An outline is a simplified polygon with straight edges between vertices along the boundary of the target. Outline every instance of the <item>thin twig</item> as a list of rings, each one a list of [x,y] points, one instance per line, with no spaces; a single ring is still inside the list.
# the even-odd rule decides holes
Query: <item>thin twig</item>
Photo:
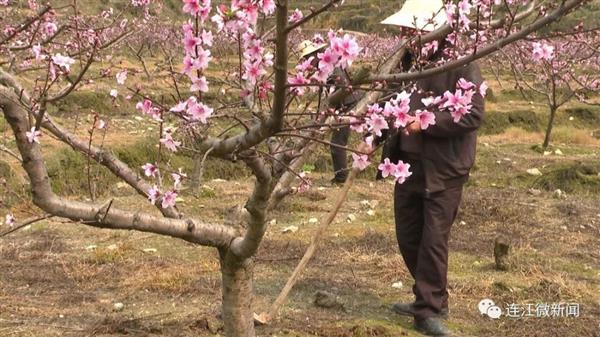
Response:
[[[20,156],[12,151],[6,147],[4,145],[0,144],[0,151],[4,152],[18,160],[20,162],[22,162],[22,160]]]
[[[201,184],[205,165],[205,162],[210,154],[214,149],[215,148],[209,148],[203,156],[201,161],[198,164],[196,161],[195,165],[193,174],[192,179],[192,188],[196,190],[197,192],[198,188],[203,184]]]
[[[34,223],[37,222],[47,219],[51,218],[54,216],[52,215],[47,214],[42,216],[37,217],[28,219],[23,222],[23,223],[15,225],[12,227],[2,232],[0,232],[0,238],[5,236],[16,231]]]

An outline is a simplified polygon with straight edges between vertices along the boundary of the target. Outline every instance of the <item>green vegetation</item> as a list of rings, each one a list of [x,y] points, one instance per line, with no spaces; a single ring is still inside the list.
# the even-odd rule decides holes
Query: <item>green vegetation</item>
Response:
[[[565,109],[564,112],[567,116],[574,118],[574,121],[578,123],[578,126],[585,127],[600,128],[600,106],[593,106],[585,105],[581,106],[577,105]]]
[[[528,131],[540,131],[541,127],[540,122],[535,112],[531,110],[517,110],[506,113],[504,112],[490,111],[486,112],[486,116],[483,124],[480,130],[480,134],[500,134],[510,127],[519,127]]]
[[[545,102],[541,99],[533,101],[526,101],[520,91],[503,89],[496,91],[491,90],[486,99],[488,106],[486,111],[485,120],[479,132],[482,135],[494,135],[503,133],[510,128],[517,127],[529,132],[541,132],[546,129],[550,111],[544,106]],[[583,129],[588,130],[600,129],[600,106],[590,105],[574,102],[558,110],[554,125],[553,140],[560,142],[585,144],[584,138],[588,138],[589,132],[582,134]]]
[[[47,158],[48,171],[54,192],[64,195],[88,195],[87,157],[80,153],[74,152],[69,148],[63,148]],[[131,145],[122,145],[111,150],[121,160],[135,170],[148,162],[156,159],[158,155],[156,143],[148,139],[139,141]],[[233,179],[245,177],[249,174],[242,163],[230,163],[217,159],[209,158],[205,163],[203,179]],[[92,160],[91,176],[96,189],[99,195],[106,195],[112,193],[118,193],[120,180],[105,168],[97,164]],[[174,171],[181,167],[187,173],[192,171],[193,164],[190,158],[177,154],[173,154],[162,151],[161,167],[168,172],[164,167],[169,167]],[[169,174],[165,174],[166,180],[164,184],[171,183]],[[142,174],[141,168],[138,174]]]
[[[108,92],[88,91],[75,91],[65,98],[56,104],[57,113],[60,115],[68,115],[72,116],[78,113],[86,113],[92,111],[100,112],[104,115],[113,115],[116,109],[111,102]]]
[[[6,122],[3,115],[0,115],[0,132],[3,132],[8,131],[9,127],[9,126]]]
[[[25,185],[15,171],[7,161],[0,159],[0,207],[5,208],[3,207],[9,208],[17,204],[21,201],[21,197],[28,197]]]
[[[544,175],[536,179],[533,184],[536,187],[549,191],[553,191],[559,189],[568,193],[573,193],[584,194],[589,193],[600,194],[600,165],[584,164],[580,162],[562,163],[546,168]]]

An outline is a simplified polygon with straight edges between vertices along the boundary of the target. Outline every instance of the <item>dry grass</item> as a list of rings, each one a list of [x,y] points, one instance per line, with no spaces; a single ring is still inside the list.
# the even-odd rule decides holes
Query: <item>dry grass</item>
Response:
[[[131,258],[135,251],[133,247],[128,242],[103,247],[99,247],[92,250],[91,256],[89,257],[89,261],[94,264],[111,264],[121,262],[129,258]]]
[[[531,132],[518,127],[508,127],[503,133],[494,135],[485,135],[480,137],[480,141],[483,142],[493,144],[541,144],[544,139],[544,132]],[[571,126],[556,126],[553,130],[551,137],[551,145],[556,144],[563,144],[587,146],[600,146],[600,139],[596,138],[592,135],[592,130],[576,128]]]
[[[199,269],[189,265],[174,264],[176,265],[168,265],[157,268],[151,268],[145,267],[129,274],[124,280],[122,284],[122,288],[133,290],[148,290],[160,292],[167,292],[183,294],[188,293],[194,290],[194,285],[198,280],[200,273]]]
[[[582,129],[569,126],[558,126],[554,128],[552,135],[552,141],[556,143],[573,144],[577,145],[592,146],[600,146],[600,139],[593,137],[591,131],[586,129]]]
[[[488,143],[493,144],[512,144],[516,143],[523,144],[534,144],[541,143],[544,138],[543,134],[540,132],[530,132],[518,127],[508,127],[503,133],[495,135],[490,135],[480,136],[480,142]]]

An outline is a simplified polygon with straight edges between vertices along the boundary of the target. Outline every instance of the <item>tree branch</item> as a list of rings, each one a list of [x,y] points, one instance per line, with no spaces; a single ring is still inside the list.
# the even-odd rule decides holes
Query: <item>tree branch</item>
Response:
[[[40,221],[51,218],[53,216],[51,215],[44,215],[42,216],[36,217],[28,219],[19,224],[17,224],[6,230],[2,232],[0,232],[0,238],[19,230],[27,226]]]
[[[288,33],[297,28],[301,26],[307,22],[311,20],[322,13],[328,10],[335,5],[341,1],[342,0],[332,0],[317,10],[306,16],[300,20],[292,24],[286,28],[286,33]]]
[[[587,0],[570,0],[565,2],[558,8],[551,13],[544,17],[535,21],[535,22],[516,33],[511,34],[504,38],[497,40],[495,44],[489,45],[483,48],[476,53],[445,64],[441,66],[418,72],[371,76],[366,82],[384,81],[393,82],[414,81],[432,76],[455,69],[468,64],[474,61],[489,55],[512,43],[527,37],[530,34],[559,19]]]
[[[35,15],[29,18],[10,34],[7,37],[0,41],[0,45],[4,44],[13,38],[18,34],[23,31],[27,29],[34,23],[40,19],[43,16],[50,11],[51,7],[50,6],[46,6],[43,8]]]
[[[4,152],[16,159],[20,162],[22,162],[22,160],[19,155],[15,153],[5,146],[1,144],[0,145],[0,151]]]
[[[105,149],[101,149],[87,143],[83,140],[77,137],[52,120],[50,116],[46,115],[43,119],[41,126],[73,149],[82,153],[88,156],[99,164],[104,166],[116,176],[123,180],[133,188],[146,199],[148,191],[153,187],[126,164],[120,160],[113,154]],[[24,106],[29,105],[29,97],[15,78],[0,69],[0,84],[4,84],[7,88],[12,89],[15,95],[19,95],[13,103],[17,104],[20,103]],[[172,218],[181,218],[180,214],[175,208],[171,207],[164,209],[160,206],[162,199],[159,198],[155,204],[164,216]]]
[[[191,219],[171,219],[155,216],[141,212],[132,212],[119,209],[115,206],[109,207],[105,204],[86,203],[64,199],[59,197],[52,191],[49,178],[42,154],[40,145],[36,143],[29,143],[26,134],[28,130],[27,110],[18,103],[19,99],[11,89],[6,87],[0,87],[0,108],[3,112],[6,120],[12,128],[19,151],[23,159],[23,167],[27,173],[31,184],[33,202],[44,211],[52,215],[66,218],[83,223],[87,225],[102,228],[133,230],[154,233],[179,238],[190,242],[212,247],[228,247],[232,240],[237,236],[237,232],[232,228],[220,225],[210,224]]]
[[[276,18],[276,45],[274,71],[274,91],[276,94],[273,101],[273,106],[269,118],[265,121],[260,121],[251,127],[244,133],[225,139],[210,137],[206,139],[199,139],[197,146],[199,152],[204,152],[213,147],[212,156],[223,156],[236,152],[238,153],[257,145],[280,130],[283,124],[284,114],[286,109],[287,89],[286,91],[288,63],[288,37],[286,29],[288,8],[287,4],[287,0],[277,1]]]
[[[249,214],[248,224],[248,228],[243,238],[239,237],[235,239],[231,244],[231,250],[234,255],[241,259],[249,258],[255,254],[258,248],[266,230],[266,211],[271,191],[271,174],[261,157],[254,151],[250,154],[244,154],[242,158],[246,164],[252,171],[256,178],[254,189],[251,196],[248,200],[245,207]]]
[[[246,208],[250,215],[249,225],[244,237],[235,239],[231,244],[231,251],[237,258],[244,259],[251,257],[257,250],[266,229],[266,211],[271,190],[271,175],[263,160],[254,152],[251,156],[242,156],[246,164],[251,169],[257,180],[252,195],[246,204]],[[288,47],[288,33],[286,29],[287,21],[288,4],[287,0],[277,1],[276,16],[276,54],[274,67],[275,71],[275,80],[274,91],[277,93],[274,98],[271,114],[267,121],[258,123],[258,128],[264,132],[258,131],[256,140],[260,142],[279,131],[283,124],[283,118],[286,108],[287,91],[285,86],[287,82]],[[252,129],[245,134],[250,135],[253,131]],[[214,151],[219,153],[219,149],[215,147]]]
[[[269,201],[268,210],[273,210],[278,206],[285,196],[292,192],[290,186],[296,177],[296,172],[301,170],[302,166],[304,165],[310,154],[312,154],[319,142],[311,142],[302,148],[300,155],[293,159],[289,167],[278,180],[271,194]]]

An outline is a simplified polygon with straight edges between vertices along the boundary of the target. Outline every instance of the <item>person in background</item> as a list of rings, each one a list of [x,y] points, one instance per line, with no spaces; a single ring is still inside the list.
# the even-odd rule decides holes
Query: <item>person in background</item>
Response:
[[[421,99],[441,96],[447,91],[455,94],[460,78],[472,84],[473,96],[469,111],[456,123],[448,110],[435,110],[435,124],[423,129],[418,119],[397,132],[391,132],[388,141],[390,160],[395,163],[401,160],[411,165],[412,176],[402,184],[396,183],[394,194],[394,207],[397,239],[401,254],[414,281],[413,291],[415,298],[414,302],[393,304],[392,310],[399,314],[413,316],[416,329],[429,336],[449,336],[450,332],[442,320],[448,316],[449,301],[447,287],[448,257],[448,245],[451,228],[458,211],[464,185],[468,178],[475,159],[477,131],[482,122],[484,114],[484,99],[480,89],[483,82],[478,64],[473,63],[415,82],[417,90],[412,93],[410,105],[411,114],[420,109],[427,109]],[[442,0],[407,0],[401,10],[381,23],[399,26],[413,34],[419,31],[432,31],[447,23]],[[440,40],[438,50],[430,49],[424,57],[420,46],[415,46],[402,63],[403,71],[415,71],[417,54],[431,63],[442,58],[446,40]]]
[[[330,180],[334,184],[343,184],[347,179],[349,172],[347,165],[347,152],[345,148],[348,144],[350,133],[350,125],[333,127],[330,143],[331,143],[330,149],[334,172],[334,177]],[[312,65],[316,68],[319,62],[318,53],[323,51],[328,46],[323,43],[317,43],[307,40],[300,43],[297,49],[299,52],[301,60],[307,60],[313,57]],[[351,80],[347,72],[340,68],[335,68],[332,74],[327,81],[327,85],[336,89],[348,90],[351,84]],[[338,114],[342,115],[350,111],[357,103],[362,95],[359,91],[352,91],[341,100],[339,104],[330,107],[336,110]],[[323,87],[319,94],[319,107],[321,108],[324,101],[323,96]],[[326,90],[327,93],[332,90]],[[337,124],[344,124],[342,122]]]

